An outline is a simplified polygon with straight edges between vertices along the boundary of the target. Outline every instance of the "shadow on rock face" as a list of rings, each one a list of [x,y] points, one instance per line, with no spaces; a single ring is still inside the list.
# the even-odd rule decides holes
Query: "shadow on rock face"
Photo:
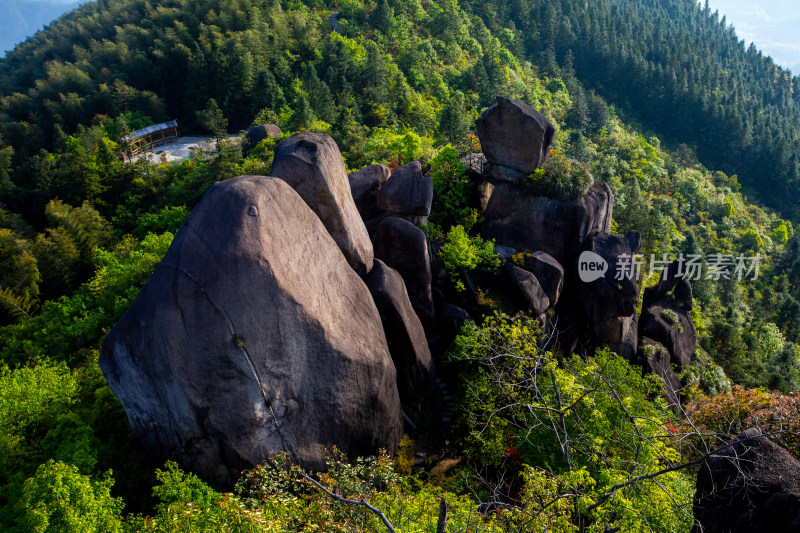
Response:
[[[592,337],[592,344],[609,344],[617,353],[631,359],[637,351],[637,335],[636,312],[641,281],[634,267],[633,256],[637,253],[641,245],[641,239],[638,232],[632,231],[624,235],[607,233],[596,234],[587,241],[574,265],[576,274],[573,279],[573,297],[581,310]]]
[[[284,180],[246,175],[215,184],[187,218],[160,264],[103,344],[99,362],[106,379],[124,407],[135,433],[149,452],[162,460],[174,459],[219,489],[230,490],[240,470],[254,467],[272,452],[288,451],[294,461],[310,469],[324,469],[323,449],[336,445],[351,457],[375,454],[380,448],[395,449],[402,434],[402,416],[395,369],[377,308],[366,285],[353,270],[320,219]]]

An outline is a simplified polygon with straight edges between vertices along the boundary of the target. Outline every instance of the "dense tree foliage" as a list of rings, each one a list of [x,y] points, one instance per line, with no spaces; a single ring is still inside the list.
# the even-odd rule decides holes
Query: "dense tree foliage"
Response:
[[[521,57],[530,59],[547,71],[573,75],[677,145],[692,147],[706,165],[739,176],[741,181],[765,203],[795,217],[800,191],[800,79],[761,54],[754,45],[746,46],[726,19],[696,0],[605,0],[589,2],[574,0],[516,0],[509,2],[464,0],[464,9],[477,14],[496,35],[508,31],[516,44],[510,48]],[[595,105],[589,94],[570,117],[578,131],[591,130]]]

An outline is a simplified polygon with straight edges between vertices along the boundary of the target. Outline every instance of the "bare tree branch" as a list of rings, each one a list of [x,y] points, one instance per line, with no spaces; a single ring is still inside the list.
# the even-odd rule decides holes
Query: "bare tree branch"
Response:
[[[332,492],[308,475],[303,473],[303,479],[311,483],[320,489],[336,501],[347,504],[365,507],[380,518],[390,533],[397,533],[396,531],[383,512],[362,499],[358,500],[354,500],[345,498]]]

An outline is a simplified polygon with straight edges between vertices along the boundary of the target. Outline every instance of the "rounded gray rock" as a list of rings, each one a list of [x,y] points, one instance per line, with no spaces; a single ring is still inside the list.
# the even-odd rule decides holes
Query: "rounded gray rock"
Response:
[[[372,267],[374,257],[370,239],[353,199],[344,162],[338,147],[332,138],[326,135],[303,132],[277,144],[272,169],[272,175],[285,181],[294,188],[310,208],[316,213],[355,271],[364,276]]]
[[[273,124],[260,124],[262,125],[253,126],[248,129],[244,136],[243,143],[243,150],[248,151],[255,147],[259,142],[267,138],[272,138],[279,139],[282,133],[279,127]]]
[[[517,294],[523,299],[536,316],[543,314],[551,305],[550,300],[535,275],[528,271],[520,268],[509,262],[505,264],[504,275],[507,279],[516,289]]]
[[[387,217],[379,223],[373,236],[376,257],[398,272],[404,280],[412,306],[426,327],[432,325],[434,318],[434,308],[432,292],[432,277],[428,244],[424,232],[408,221],[394,217]]]
[[[555,306],[560,296],[564,282],[564,271],[563,266],[550,255],[544,252],[538,251],[525,259],[525,269],[529,271],[536,277],[550,301],[550,307]]]
[[[522,174],[530,174],[543,163],[555,134],[555,127],[540,113],[524,102],[498,96],[495,103],[482,113],[476,122],[476,128],[483,152],[489,163],[510,169]]]
[[[245,176],[214,184],[187,218],[160,264],[103,344],[99,366],[126,411],[132,427],[149,452],[163,459],[174,459],[216,487],[229,490],[241,470],[257,465],[271,452],[288,451],[293,460],[310,469],[324,469],[323,450],[335,445],[352,457],[376,454],[380,448],[394,450],[402,434],[402,416],[394,368],[377,309],[365,284],[351,268],[317,216],[288,184],[276,178]]]
[[[373,164],[355,172],[349,173],[348,177],[353,198],[362,220],[367,221],[381,214],[383,212],[379,209],[377,197],[380,190],[392,172],[387,166],[380,164]]]
[[[424,329],[410,302],[404,281],[398,272],[376,259],[372,270],[365,280],[380,314],[389,348],[398,374],[398,387],[403,403],[418,404],[433,391],[435,376],[434,366]]]
[[[692,533],[713,532],[742,533],[758,532],[787,533],[800,531],[800,462],[785,449],[761,434],[758,429],[752,428],[743,432],[727,446],[716,451],[703,462],[698,472],[693,507],[693,514],[696,520]]]
[[[377,196],[378,206],[381,210],[389,212],[395,216],[406,217],[426,217],[430,215],[433,197],[433,186],[431,177],[422,175],[422,168],[419,161],[413,161],[396,169],[384,184]]]

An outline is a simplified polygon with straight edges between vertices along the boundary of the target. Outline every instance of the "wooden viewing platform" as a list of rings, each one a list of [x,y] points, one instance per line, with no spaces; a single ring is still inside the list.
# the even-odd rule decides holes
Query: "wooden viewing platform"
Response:
[[[158,145],[178,137],[177,126],[177,119],[137,129],[124,138],[128,145],[127,154],[129,158],[142,151]]]

